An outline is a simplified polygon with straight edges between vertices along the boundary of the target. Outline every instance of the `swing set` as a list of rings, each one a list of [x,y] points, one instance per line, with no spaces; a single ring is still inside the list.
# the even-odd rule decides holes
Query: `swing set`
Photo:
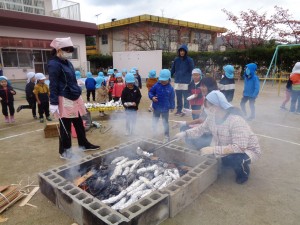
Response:
[[[270,65],[264,78],[263,77],[264,81],[261,90],[262,92],[264,87],[264,86],[267,80],[271,80],[273,81],[272,86],[274,83],[274,81],[279,81],[278,86],[278,95],[279,97],[281,85],[282,81],[286,81],[289,79],[287,78],[283,78],[284,73],[282,72],[279,73],[279,78],[274,78],[274,77],[276,74],[276,70],[278,69],[276,65],[277,61],[278,54],[279,48],[289,47],[291,48],[296,46],[300,46],[300,44],[289,44],[285,45],[277,45],[271,61]],[[273,74],[272,78],[269,78],[269,76],[271,69]]]

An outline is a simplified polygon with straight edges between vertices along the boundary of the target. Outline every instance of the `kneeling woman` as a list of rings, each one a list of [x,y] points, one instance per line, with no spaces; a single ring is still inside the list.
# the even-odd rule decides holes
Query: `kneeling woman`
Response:
[[[219,91],[211,91],[206,97],[204,105],[207,116],[206,120],[198,126],[192,129],[176,134],[175,137],[182,139],[186,137],[195,137],[200,136],[205,132],[210,131],[212,134],[216,145],[202,148],[201,151],[201,155],[206,155],[213,154],[222,159],[222,163],[224,166],[233,168],[236,175],[236,182],[241,184],[247,181],[250,174],[249,164],[259,157],[261,150],[258,141],[258,139],[244,119],[239,114],[238,110],[231,105],[226,99],[223,93]]]

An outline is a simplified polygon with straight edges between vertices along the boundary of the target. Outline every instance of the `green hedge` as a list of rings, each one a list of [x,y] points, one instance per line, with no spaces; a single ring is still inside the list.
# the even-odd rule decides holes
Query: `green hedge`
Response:
[[[276,47],[258,47],[254,48],[245,50],[228,50],[224,52],[189,52],[189,56],[193,58],[195,63],[195,67],[199,67],[202,70],[207,72],[207,68],[212,64],[217,66],[221,69],[223,65],[230,64],[237,66],[242,66],[242,67],[251,62],[257,63],[260,69],[265,71],[269,66],[273,56]],[[277,65],[280,71],[286,71],[290,72],[297,61],[300,61],[300,46],[290,48],[288,47],[279,49],[277,61]],[[112,66],[112,56],[104,55],[95,55],[87,57],[91,64],[91,68],[92,72],[97,70],[100,66],[101,67],[107,68],[108,66]],[[176,53],[163,53],[162,58],[162,62],[163,68],[171,68],[172,63],[175,57],[176,57]]]

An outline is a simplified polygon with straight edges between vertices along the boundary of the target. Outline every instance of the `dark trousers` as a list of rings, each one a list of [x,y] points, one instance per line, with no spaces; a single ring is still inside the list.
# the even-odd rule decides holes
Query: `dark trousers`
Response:
[[[95,90],[87,90],[87,100],[89,103],[90,99],[90,94],[92,94],[93,101],[95,101]]]
[[[189,100],[188,102],[187,98],[190,94],[188,90],[178,90],[174,91],[176,92],[177,108],[177,112],[181,112],[183,108],[183,107],[188,109],[189,107]]]
[[[21,105],[21,108],[24,109],[32,109],[32,115],[35,116],[36,116],[36,98],[26,98],[26,99],[28,103],[28,105]]]
[[[49,117],[50,116],[49,107],[49,102],[41,102],[41,104],[38,104],[38,108],[39,118],[43,118],[43,114],[45,114],[46,117]]]
[[[194,110],[200,110],[201,109],[201,105],[191,105],[191,109]],[[192,119],[194,120],[200,118],[200,113],[198,114],[192,114]]]
[[[2,108],[2,112],[4,116],[8,116],[8,110],[9,108],[9,112],[11,116],[13,116],[15,112],[14,105],[14,101],[12,101],[6,102],[2,100],[1,102]]]
[[[72,122],[75,129],[77,135],[78,145],[86,147],[86,146],[90,145],[90,144],[86,138],[86,134],[82,119],[79,114],[79,117],[75,118],[61,118],[60,123],[60,128],[59,149],[59,153],[61,154],[66,151],[66,150],[71,148],[72,144],[71,135],[71,124]]]
[[[154,134],[156,133],[158,121],[161,115],[163,124],[164,130],[164,135],[167,137],[169,137],[169,112],[160,112],[156,110],[154,110],[153,113],[153,126],[152,124],[153,128]]]
[[[291,95],[291,99],[290,112],[295,112],[295,111],[299,113],[300,113],[300,91],[298,91],[292,90]],[[296,102],[297,104],[297,110],[296,107]]]
[[[250,118],[255,118],[255,98],[250,97],[246,96],[242,96],[244,97],[241,100],[240,105],[243,112],[246,117],[247,115],[247,114],[245,106],[246,102],[249,101],[249,104],[251,113]]]
[[[125,113],[126,119],[126,129],[128,133],[129,134],[133,134],[135,127],[137,116],[137,111],[135,110],[126,109]]]
[[[210,145],[212,140],[212,134],[210,133],[204,133],[203,135],[196,138],[185,138],[185,142],[195,150],[199,150],[204,147],[206,147]],[[180,128],[180,130],[181,132],[187,130],[191,128],[187,126],[184,126]]]
[[[113,98],[112,97],[112,92],[109,92],[108,94],[109,100],[110,102]]]
[[[230,168],[234,169],[236,176],[236,182],[239,183],[244,183],[248,178],[250,174],[250,170],[249,165],[251,162],[251,161],[248,155],[244,153],[234,153],[236,154],[231,154],[226,156],[222,158],[222,165],[226,167],[230,167]]]

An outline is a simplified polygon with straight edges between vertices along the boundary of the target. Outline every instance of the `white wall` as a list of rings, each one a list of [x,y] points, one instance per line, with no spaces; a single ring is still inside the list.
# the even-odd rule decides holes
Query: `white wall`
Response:
[[[74,60],[71,60],[75,68],[81,68],[82,73],[87,73],[86,65],[87,63],[86,52],[85,35],[83,34],[66,33],[49,31],[38,30],[21,28],[2,26],[0,26],[0,36],[9,37],[29,38],[36,39],[52,40],[58,37],[71,37],[73,43],[78,49],[78,59]],[[5,75],[10,79],[26,79],[26,75],[28,71],[33,71],[33,68],[12,68],[4,67],[3,70]],[[50,45],[48,49],[51,49]]]
[[[157,76],[162,68],[162,50],[156,50],[154,51],[137,51],[117,52],[113,52],[113,68],[117,68],[119,71],[125,68],[129,71],[132,67],[138,67],[139,71],[139,75],[140,74],[142,78],[148,78],[149,71],[153,69],[156,70]]]

